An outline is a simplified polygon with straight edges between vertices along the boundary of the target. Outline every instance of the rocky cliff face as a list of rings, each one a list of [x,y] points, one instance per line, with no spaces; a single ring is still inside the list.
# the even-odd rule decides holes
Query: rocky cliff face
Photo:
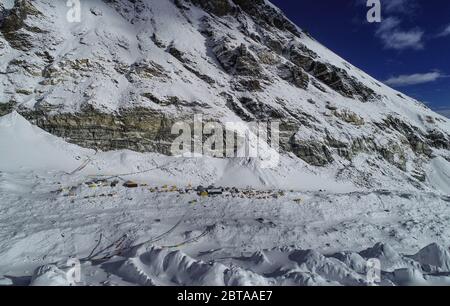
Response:
[[[16,110],[47,131],[83,146],[105,150],[124,149],[169,154],[172,124],[179,120],[190,120],[194,114],[203,114],[207,120],[222,123],[229,121],[281,121],[281,146],[285,154],[314,167],[329,167],[335,174],[358,181],[360,176],[355,175],[361,162],[372,171],[395,177],[399,168],[403,179],[409,180],[415,187],[422,188],[427,185],[426,166],[434,157],[450,160],[450,125],[447,119],[434,113],[423,105],[383,85],[328,50],[292,23],[276,8],[266,0],[124,0],[83,2],[80,23],[68,23],[66,1],[16,0],[12,8],[1,7],[0,46],[0,115]]]

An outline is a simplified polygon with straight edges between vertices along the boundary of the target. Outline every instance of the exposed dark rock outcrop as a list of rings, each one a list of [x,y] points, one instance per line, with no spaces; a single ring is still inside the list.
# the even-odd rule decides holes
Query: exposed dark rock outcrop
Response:
[[[290,61],[312,75],[325,84],[343,95],[343,96],[351,98],[360,98],[364,101],[367,101],[375,97],[375,92],[358,81],[354,78],[349,76],[345,70],[330,64],[321,62],[317,60],[317,54],[299,43],[291,46],[286,52],[289,54]]]
[[[253,17],[255,21],[259,23],[262,27],[274,27],[282,31],[287,31],[297,36],[302,36],[295,25],[285,17],[282,13],[271,6],[266,4],[265,0],[231,0],[249,15]]]
[[[223,92],[221,95],[226,98],[226,106],[231,110],[240,118],[244,121],[246,122],[250,122],[253,118],[252,114],[251,114],[242,106],[240,102],[235,101],[235,100],[232,95]]]
[[[279,55],[284,55],[289,62],[279,66],[279,76],[289,82],[300,88],[307,89],[309,82],[309,74],[324,84],[348,98],[360,99],[365,102],[378,97],[375,92],[348,74],[346,70],[318,60],[318,55],[301,43],[297,43],[285,48],[285,44],[270,33],[270,26],[285,31],[292,31],[299,35],[297,29],[289,26],[290,22],[284,18],[278,18],[278,13],[272,8],[267,7],[263,1],[234,1],[243,11],[260,21],[261,31],[269,33],[262,38],[254,38],[264,43],[266,47]],[[243,44],[235,48],[228,37],[218,37],[210,30],[208,20],[205,20],[205,34],[211,41],[213,51],[221,65],[229,73],[244,76],[263,77],[262,68],[258,60],[269,65],[275,62],[274,57],[261,52],[258,58]],[[205,1],[218,7],[223,7],[222,1]],[[177,51],[175,57],[180,57]]]
[[[226,37],[221,40],[216,42],[213,47],[213,50],[218,60],[226,72],[233,74],[242,76],[261,77],[263,73],[262,72],[262,68],[258,62],[255,56],[249,51],[245,45],[241,45],[235,48],[231,47],[227,42]]]
[[[294,154],[298,157],[310,164],[316,166],[326,166],[334,161],[332,154],[328,147],[324,144],[319,142],[307,141],[299,141],[292,137],[290,144],[291,149]]]
[[[235,8],[229,0],[191,0],[194,4],[199,6],[206,10],[206,11],[218,16],[222,16],[230,14],[235,11]]]
[[[344,122],[352,124],[352,125],[361,126],[365,124],[365,120],[359,116],[355,113],[349,110],[341,110],[343,111],[334,110],[333,113],[334,115],[344,121]]]
[[[242,97],[240,100],[241,104],[255,119],[260,120],[275,119],[273,120],[285,118],[287,116],[280,110],[276,109],[273,107],[260,101],[250,98],[246,97]]]
[[[135,82],[137,77],[138,78],[150,79],[155,78],[163,78],[168,77],[168,75],[161,66],[157,64],[150,60],[145,60],[132,64],[130,67],[117,65],[115,69],[124,74],[131,83]]]
[[[257,21],[259,25],[265,28],[275,27],[280,30],[284,31],[288,31],[298,36],[301,35],[296,26],[290,21],[280,12],[271,6],[266,4],[265,0],[191,0],[192,3],[201,7],[210,13],[211,13],[220,17],[227,15],[234,14],[241,10],[251,16]]]
[[[436,130],[432,130],[426,135],[427,141],[430,146],[435,148],[449,150],[450,148],[450,137],[441,132]]]
[[[6,115],[10,113],[15,109],[16,103],[12,102],[7,102],[9,103],[0,103],[0,116],[2,116]]]
[[[300,88],[305,89],[308,87],[309,83],[309,78],[308,74],[305,73],[303,69],[297,66],[288,64],[283,64],[278,67],[279,72],[278,75],[283,79],[287,81]]]
[[[171,142],[176,136],[171,134],[171,127],[176,122],[162,113],[143,108],[139,108],[131,110],[123,110],[118,114],[112,114],[102,113],[91,108],[76,114],[49,114],[44,110],[40,111],[30,112],[23,110],[22,114],[33,123],[45,130],[68,141],[85,147],[103,150],[108,150],[129,149],[140,152],[158,152],[164,154],[170,155],[170,150]]]
[[[257,79],[255,79],[249,78],[251,79],[245,78],[240,78],[237,83],[234,87],[237,91],[241,91],[258,92],[263,91],[263,86],[261,82]]]
[[[36,27],[31,27],[26,24],[26,19],[30,16],[36,16],[43,15],[34,6],[30,0],[17,0],[14,6],[11,10],[4,12],[5,15],[0,25],[0,31],[11,46],[16,49],[24,51],[30,50],[33,45],[32,45],[30,33],[39,33],[44,31]]]
[[[384,127],[388,127],[398,132],[403,135],[407,139],[412,150],[418,154],[422,154],[428,157],[431,157],[432,153],[431,149],[427,143],[425,138],[422,134],[420,130],[411,126],[400,119],[392,116],[388,116],[384,121]]]
[[[365,86],[354,78],[349,76],[347,72],[343,69],[334,66],[330,64],[314,61],[310,67],[306,70],[309,72],[322,82],[343,95],[350,98],[360,97],[364,101],[368,101],[369,99],[374,98],[374,91]]]

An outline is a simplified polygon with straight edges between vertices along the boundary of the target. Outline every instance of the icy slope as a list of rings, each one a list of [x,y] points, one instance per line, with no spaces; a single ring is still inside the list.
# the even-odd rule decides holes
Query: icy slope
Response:
[[[6,116],[0,118],[0,171],[17,172],[32,170],[51,171],[68,171],[78,167],[82,158],[93,153],[93,150],[84,149],[67,143],[61,139],[47,133],[39,128],[32,125],[18,113],[14,112]]]

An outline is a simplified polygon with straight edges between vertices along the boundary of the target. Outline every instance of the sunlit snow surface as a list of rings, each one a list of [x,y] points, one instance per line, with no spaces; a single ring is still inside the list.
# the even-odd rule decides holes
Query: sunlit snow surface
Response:
[[[230,161],[207,158],[171,158],[158,155],[123,152],[98,153],[69,144],[33,126],[15,112],[0,119],[0,284],[68,285],[74,282],[66,261],[73,256],[81,261],[81,278],[78,284],[107,285],[367,285],[367,259],[378,258],[381,262],[383,285],[426,284],[449,284],[450,258],[447,247],[450,243],[450,198],[441,192],[370,190],[362,191],[324,177],[326,184],[313,174],[307,174],[302,185],[301,169],[290,177],[292,190],[281,185],[284,164],[277,171],[248,168],[247,173],[234,180],[235,186],[243,190],[250,184],[255,195],[242,198],[226,196],[200,198],[196,193],[156,192],[151,188],[176,185],[179,190],[191,185],[231,182]],[[94,179],[136,172],[144,173],[120,176],[125,180],[133,180],[146,185],[133,189],[124,188],[122,180],[116,187],[106,186],[93,188],[84,184]],[[258,193],[270,191],[278,194],[277,198],[259,198]],[[411,258],[403,254],[413,254],[431,243],[435,243]],[[436,181],[446,180],[441,175],[437,175]],[[291,174],[297,171],[289,164]]]
[[[370,259],[378,259],[381,266],[381,285],[449,284],[450,262],[450,165],[447,152],[433,148],[434,157],[422,165],[427,178],[419,190],[410,183],[415,154],[407,147],[408,162],[406,172],[373,155],[361,153],[350,162],[337,158],[335,163],[323,168],[313,167],[292,155],[282,155],[279,166],[264,170],[252,159],[178,158],[127,151],[97,152],[67,143],[33,126],[15,112],[0,119],[0,285],[257,285],[367,285],[371,283]],[[138,106],[151,108],[173,116],[193,114],[194,110],[156,104],[140,95],[151,91],[161,101],[174,95],[184,101],[204,103],[204,115],[223,122],[241,120],[226,104],[222,91],[238,96],[231,86],[233,80],[213,58],[207,40],[201,33],[205,12],[195,7],[183,12],[171,1],[147,0],[138,14],[127,9],[128,1],[114,1],[115,8],[99,0],[82,3],[82,23],[67,24],[65,1],[40,0],[32,2],[44,15],[27,19],[28,26],[45,29],[43,33],[28,38],[33,44],[33,52],[23,52],[13,49],[0,35],[0,101],[16,101],[23,109],[33,109],[41,98],[60,112],[77,112],[85,102],[107,113]],[[316,129],[300,129],[297,137],[321,140],[328,132],[336,141],[375,135],[380,145],[399,141],[399,134],[374,128],[388,115],[393,115],[425,133],[433,129],[449,133],[450,121],[434,113],[422,104],[380,83],[307,36],[290,38],[316,52],[320,60],[342,68],[381,97],[368,103],[344,97],[331,89],[324,92],[313,86],[305,90],[280,79],[271,65],[264,65],[264,73],[275,82],[264,83],[264,91],[252,93],[253,97],[276,109],[303,112],[316,119]],[[213,32],[230,38],[233,45],[256,45],[240,32],[241,23],[229,18],[210,22]],[[166,77],[129,81],[118,68],[148,61],[160,66]],[[165,47],[173,44],[199,72],[213,78],[214,84],[203,82],[150,38],[154,33]],[[190,186],[211,185],[240,189],[236,196],[199,197],[195,192],[179,193]],[[341,110],[351,110],[368,124],[357,127],[339,124],[326,107],[328,101]],[[54,59],[51,69],[55,71],[56,86],[42,85],[43,77],[40,68],[48,65],[37,53],[49,50]],[[67,68],[69,62],[87,58],[94,67],[81,73]],[[76,259],[81,263],[81,280],[71,278],[74,269],[67,266]],[[141,186],[132,190],[122,186],[125,180],[137,181]],[[249,34],[258,34],[254,22],[246,17]],[[85,184],[99,179],[107,179],[108,186]],[[26,64],[39,73],[31,73],[13,62]],[[17,93],[30,88],[35,89],[28,95]],[[119,179],[116,188],[109,184]]]

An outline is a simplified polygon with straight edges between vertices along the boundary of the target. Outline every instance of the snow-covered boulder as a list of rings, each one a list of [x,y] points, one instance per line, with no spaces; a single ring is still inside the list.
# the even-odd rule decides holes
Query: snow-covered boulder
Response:
[[[424,248],[414,255],[410,257],[423,265],[425,270],[432,272],[450,272],[450,254],[448,250],[437,244],[433,243]]]
[[[33,275],[30,285],[33,286],[73,286],[77,284],[70,278],[66,272],[60,269],[55,265],[46,265],[40,267],[36,269]]]

